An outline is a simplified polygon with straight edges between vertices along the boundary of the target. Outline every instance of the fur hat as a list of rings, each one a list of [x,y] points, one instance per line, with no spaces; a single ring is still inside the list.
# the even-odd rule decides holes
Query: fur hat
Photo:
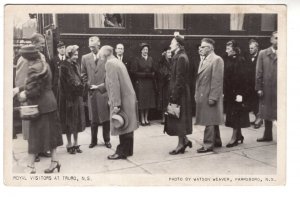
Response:
[[[31,44],[23,46],[22,46],[20,50],[21,55],[24,54],[37,54],[38,52],[38,51],[35,45]]]
[[[20,52],[21,56],[26,59],[29,60],[34,60],[40,58],[39,52],[35,45],[29,44],[31,45],[26,45],[21,47]]]
[[[75,52],[76,51],[80,48],[79,47],[78,45],[71,45],[67,47],[66,50],[66,57],[68,58],[72,57]]]

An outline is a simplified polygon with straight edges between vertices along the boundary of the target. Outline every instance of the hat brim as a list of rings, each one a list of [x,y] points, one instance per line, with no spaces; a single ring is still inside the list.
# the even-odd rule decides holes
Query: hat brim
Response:
[[[121,109],[118,113],[118,115],[119,115],[123,118],[124,122],[125,123],[121,126],[117,128],[115,127],[117,129],[121,131],[127,129],[127,128],[129,124],[129,120],[127,114],[122,110]]]

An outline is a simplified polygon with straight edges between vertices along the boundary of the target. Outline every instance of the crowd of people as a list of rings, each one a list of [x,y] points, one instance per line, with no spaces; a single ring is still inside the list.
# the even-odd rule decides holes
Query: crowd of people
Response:
[[[252,39],[249,43],[249,54],[242,53],[238,43],[234,40],[228,41],[224,47],[227,55],[219,56],[214,52],[216,42],[210,38],[203,38],[198,47],[199,56],[195,64],[191,63],[185,51],[185,38],[181,35],[175,33],[169,47],[165,48],[158,63],[150,56],[150,45],[146,43],[140,43],[140,53],[134,58],[124,57],[124,46],[121,42],[114,47],[107,45],[101,47],[100,38],[95,36],[89,38],[88,43],[91,52],[82,56],[80,66],[78,59],[79,48],[76,44],[67,46],[60,40],[57,45],[57,56],[48,61],[42,53],[45,42],[43,35],[36,33],[32,36],[31,44],[24,46],[20,49],[20,55],[16,61],[16,71],[13,91],[15,100],[19,100],[21,108],[38,106],[38,114],[22,120],[22,131],[24,138],[28,143],[29,162],[28,167],[30,173],[36,173],[35,162],[39,162],[39,156],[51,157],[51,163],[44,173],[53,173],[56,168],[60,172],[61,165],[58,160],[56,152],[57,147],[63,145],[62,134],[66,134],[67,139],[66,150],[69,154],[83,153],[78,142],[79,133],[85,130],[87,126],[91,125],[91,142],[88,148],[94,148],[98,143],[98,127],[102,125],[102,131],[104,143],[107,148],[111,148],[110,135],[118,135],[120,142],[114,154],[107,157],[112,160],[123,159],[133,155],[134,131],[140,126],[150,126],[149,110],[155,108],[162,112],[162,124],[164,124],[164,132],[171,136],[178,136],[178,145],[168,153],[174,155],[184,153],[187,147],[191,148],[193,144],[187,136],[193,133],[192,115],[195,110],[195,124],[205,126],[203,144],[197,149],[198,153],[213,151],[214,147],[222,147],[221,133],[218,125],[224,125],[233,129],[231,140],[226,144],[228,148],[235,146],[244,141],[242,129],[250,126],[249,112],[253,112],[255,116],[254,127],[259,128],[264,120],[265,130],[262,138],[257,139],[258,142],[267,141],[272,141],[272,121],[277,120],[277,32],[273,32],[271,36],[271,47],[260,51],[258,41]],[[193,99],[196,103],[194,111],[192,103]]]

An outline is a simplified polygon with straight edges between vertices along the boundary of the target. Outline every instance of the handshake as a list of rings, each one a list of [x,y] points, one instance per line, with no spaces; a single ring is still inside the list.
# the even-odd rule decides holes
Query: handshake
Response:
[[[101,94],[105,93],[107,91],[104,83],[102,83],[98,85],[90,85],[90,89],[91,91],[98,90],[99,90]]]

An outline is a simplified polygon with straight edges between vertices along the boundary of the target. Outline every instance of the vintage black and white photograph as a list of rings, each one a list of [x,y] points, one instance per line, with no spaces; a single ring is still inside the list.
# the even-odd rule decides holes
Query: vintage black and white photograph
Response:
[[[33,6],[7,5],[5,9],[5,88],[6,92],[4,109],[5,113],[4,157],[5,181],[7,185],[132,185],[281,185],[285,183],[286,79],[285,43],[286,39],[286,7],[281,5],[225,5],[221,6],[181,5],[130,5],[88,5],[47,5]]]

